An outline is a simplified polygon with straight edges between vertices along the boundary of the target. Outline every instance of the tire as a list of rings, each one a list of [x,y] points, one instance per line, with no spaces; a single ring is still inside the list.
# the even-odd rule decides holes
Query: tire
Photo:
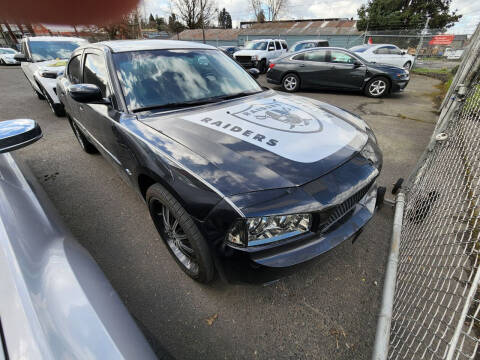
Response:
[[[0,59],[0,65],[5,66],[6,64],[4,60],[2,59]]]
[[[285,91],[290,92],[295,92],[299,90],[300,86],[300,79],[296,74],[290,73],[285,76],[282,80],[282,86]]]
[[[78,141],[83,151],[84,151],[89,154],[94,154],[98,152],[98,151],[95,147],[85,136],[80,129],[75,123],[74,121],[69,118],[69,122],[74,134]]]
[[[157,183],[148,188],[146,198],[150,214],[157,229],[168,250],[182,270],[193,279],[201,283],[207,283],[212,281],[215,271],[212,256],[208,244],[199,231],[196,225],[190,216],[177,200],[162,186]]]
[[[403,66],[404,69],[409,70],[411,69],[412,63],[409,61],[407,61]]]
[[[56,105],[46,91],[42,88],[43,97],[45,98],[50,108],[54,114],[58,117],[64,117],[65,115],[65,109],[62,103]]]
[[[39,92],[35,89],[33,89],[33,90],[35,94],[38,98],[40,100],[45,100],[45,97]]]
[[[390,83],[388,79],[384,77],[376,77],[372,79],[365,85],[364,92],[366,96],[374,98],[379,98],[388,94],[390,87]]]
[[[257,67],[261,74],[262,74],[266,73],[267,69],[266,60],[264,59],[262,60],[261,60]]]

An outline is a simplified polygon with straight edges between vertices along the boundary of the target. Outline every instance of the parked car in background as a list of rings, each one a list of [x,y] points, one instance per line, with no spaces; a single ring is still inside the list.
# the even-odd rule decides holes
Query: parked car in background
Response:
[[[39,99],[46,99],[51,109],[56,116],[64,116],[64,108],[57,97],[56,88],[56,77],[64,73],[65,65],[73,50],[82,45],[88,43],[85,39],[70,37],[60,37],[41,36],[37,37],[27,37],[23,39],[21,43],[23,53],[15,55],[15,59],[22,62],[22,69],[25,75]]]
[[[17,65],[21,63],[15,59],[14,60],[14,55],[19,53],[15,50],[10,48],[0,48],[0,65]]]
[[[30,144],[41,138],[42,134],[40,127],[32,119],[0,120],[0,295],[0,336],[0,359],[155,359],[152,350],[118,296],[94,260],[75,240],[65,227],[39,183],[25,164],[9,152]]]
[[[287,52],[288,46],[285,40],[277,39],[261,39],[259,40],[254,40],[247,43],[243,49],[234,53],[234,59],[244,67],[249,68],[255,67],[262,73],[266,72],[270,60],[277,58]]]
[[[447,58],[449,60],[456,60],[461,59],[462,55],[463,55],[464,51],[463,49],[458,49],[446,48],[444,53],[443,56]]]
[[[267,74],[267,82],[274,84],[281,85],[286,92],[294,92],[304,88],[309,88],[343,90],[355,90],[362,91],[369,97],[382,97],[391,92],[403,91],[409,82],[409,71],[403,68],[390,65],[370,63],[355,53],[341,48],[314,48],[287,55],[270,64]]]
[[[318,47],[329,47],[329,43],[328,40],[314,39],[312,40],[305,40],[296,42],[293,46],[290,47],[289,52],[295,52],[306,49]]]
[[[376,180],[382,167],[382,156],[372,131],[363,120],[345,111],[319,101],[265,90],[237,63],[228,59],[216,48],[198,42],[131,40],[90,44],[74,51],[64,76],[58,79],[58,93],[65,105],[69,121],[82,149],[89,153],[100,151],[145,201],[162,240],[183,271],[197,281],[207,282],[213,279],[215,269],[226,269],[284,268],[307,261],[333,248],[359,231],[373,217],[377,196]]]
[[[366,44],[364,45],[355,46],[349,49],[351,51],[358,54],[363,58],[370,62],[382,64],[388,64],[397,66],[402,67],[408,70],[411,68],[414,63],[414,56],[408,54],[404,51],[394,45],[388,44],[382,44],[370,45]]]
[[[219,46],[218,48],[222,51],[229,56],[233,58],[233,54],[241,50],[240,47],[234,46]]]

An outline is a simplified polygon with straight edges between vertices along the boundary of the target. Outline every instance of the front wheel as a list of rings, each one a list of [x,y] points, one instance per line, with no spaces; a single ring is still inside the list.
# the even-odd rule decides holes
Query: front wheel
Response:
[[[410,69],[412,65],[413,64],[409,61],[407,62],[403,65],[404,70],[405,69],[408,70],[410,70]]]
[[[147,191],[146,198],[150,214],[159,234],[166,245],[168,250],[182,270],[193,279],[202,283],[208,283],[213,279],[214,273],[214,266],[210,250],[208,244],[199,231],[196,225],[191,217],[181,205],[164,187],[159,184],[153,184]]]
[[[282,86],[285,91],[290,92],[294,92],[298,90],[300,86],[300,80],[298,76],[294,74],[288,74],[283,78],[282,82]]]
[[[364,91],[365,94],[370,97],[377,98],[384,96],[388,93],[389,89],[389,82],[387,78],[383,77],[378,77],[371,79],[366,85]]]
[[[257,69],[260,71],[261,75],[262,74],[266,72],[267,70],[266,60],[264,59],[262,60],[258,63]]]

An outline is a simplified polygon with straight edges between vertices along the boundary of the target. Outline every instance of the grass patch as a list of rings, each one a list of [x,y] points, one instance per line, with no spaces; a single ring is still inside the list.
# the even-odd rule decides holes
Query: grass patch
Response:
[[[452,69],[440,68],[442,69],[434,68],[415,68],[411,71],[412,73],[431,77],[440,80],[442,83],[435,86],[439,91],[431,94],[436,105],[440,106],[450,87],[455,73],[457,69]]]

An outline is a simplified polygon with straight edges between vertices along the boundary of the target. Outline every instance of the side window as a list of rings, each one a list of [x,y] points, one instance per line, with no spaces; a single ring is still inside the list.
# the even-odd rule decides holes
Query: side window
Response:
[[[269,42],[268,47],[268,51],[275,51],[275,47],[274,42]]]
[[[327,61],[327,51],[323,50],[320,50],[316,51],[311,51],[304,53],[305,55],[304,60],[306,61],[325,62]]]
[[[310,43],[306,43],[304,47],[304,49],[312,48],[316,47],[315,44],[316,43],[311,42]]]
[[[108,97],[109,96],[107,84],[107,74],[106,67],[104,61],[102,57],[96,54],[88,53],[85,57],[84,71],[83,78],[84,83],[87,83],[97,85],[101,90],[104,97]]]
[[[389,50],[388,47],[381,47],[374,51],[374,54],[389,54]]]
[[[304,55],[306,54],[302,53],[293,57],[293,60],[299,60],[303,61],[304,59]]]
[[[351,56],[343,52],[339,51],[332,51],[331,54],[331,62],[334,63],[340,63],[353,64],[355,61],[355,59]]]
[[[69,79],[72,84],[78,84],[82,82],[81,60],[81,55],[77,55],[71,59],[68,65],[68,71],[67,69],[68,77]]]
[[[275,41],[276,48],[277,50],[281,50],[281,46],[279,41]]]
[[[392,46],[390,47],[389,48],[389,53],[395,55],[401,55],[402,53],[402,51],[397,47]]]
[[[282,47],[282,48],[287,50],[288,48],[287,43],[282,41],[281,43]]]

